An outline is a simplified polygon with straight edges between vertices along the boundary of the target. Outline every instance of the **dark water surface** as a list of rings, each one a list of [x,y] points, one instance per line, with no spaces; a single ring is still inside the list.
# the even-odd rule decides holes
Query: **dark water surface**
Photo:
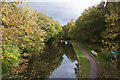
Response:
[[[71,44],[69,43],[70,44],[66,44],[59,42],[54,42],[53,44],[47,45],[47,46],[44,51],[44,52],[39,55],[36,56],[36,55],[31,58],[29,62],[28,67],[19,75],[23,75],[24,77],[31,78],[31,79],[34,78],[45,78],[43,79],[48,78],[76,78],[76,74],[77,74],[75,70],[76,70],[77,66],[76,67],[77,61],[77,59],[75,53]]]

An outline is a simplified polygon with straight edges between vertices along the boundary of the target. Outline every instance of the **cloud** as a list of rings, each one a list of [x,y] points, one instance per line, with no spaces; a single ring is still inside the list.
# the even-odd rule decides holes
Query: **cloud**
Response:
[[[90,2],[90,0],[85,0],[81,2],[80,2],[82,0],[77,0],[75,1],[79,1],[79,2],[29,2],[32,8],[35,9],[35,10],[43,13],[50,17],[51,17],[55,20],[60,21],[58,22],[62,25],[68,24],[66,23],[70,21],[70,19],[74,18],[75,19],[77,19],[79,17],[84,10],[85,9],[86,9],[90,6],[100,3],[101,0],[97,0],[96,2]]]

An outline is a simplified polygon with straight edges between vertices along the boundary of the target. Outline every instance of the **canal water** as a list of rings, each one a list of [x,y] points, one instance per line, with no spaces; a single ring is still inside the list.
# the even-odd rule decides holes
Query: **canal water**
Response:
[[[49,78],[76,78],[75,70],[74,70],[76,67],[75,63],[76,65],[77,61],[72,62],[64,53],[63,58],[63,59],[60,66],[52,72],[52,73]]]
[[[57,42],[53,42],[53,44],[51,44],[47,45],[43,52],[36,56],[36,55],[34,56],[30,59],[26,69],[21,73],[18,75],[21,75],[25,77],[30,79],[37,78],[42,78],[46,80],[46,79],[57,78],[77,78],[78,70],[77,64],[78,64],[77,58],[71,43],[65,44],[66,43]]]

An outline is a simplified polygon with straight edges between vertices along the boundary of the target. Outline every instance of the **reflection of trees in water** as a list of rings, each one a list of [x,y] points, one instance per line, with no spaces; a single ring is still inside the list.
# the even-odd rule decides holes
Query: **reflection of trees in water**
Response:
[[[52,44],[54,45],[48,45],[45,49],[43,53],[41,55],[32,57],[27,68],[22,74],[26,77],[31,78],[29,77],[34,78],[45,78],[49,76],[61,63],[63,59],[62,55],[64,54],[62,52],[61,54],[62,46],[59,50],[59,46],[55,46],[58,44],[56,43]]]
[[[66,56],[73,62],[77,60],[77,58],[71,43],[67,42],[69,43],[66,45],[63,43],[61,43],[57,44],[59,45],[59,50],[61,53],[65,53]]]
[[[65,50],[64,48],[66,56],[73,62],[77,60],[77,58],[73,48],[72,45],[68,44],[69,45],[65,45]]]
[[[45,78],[49,77],[49,76],[55,69],[59,67],[59,64],[60,66],[63,59],[63,53],[65,53],[68,58],[72,60],[70,61],[75,61],[76,59],[76,57],[73,49],[72,46],[68,45],[65,45],[59,42],[54,42],[53,44],[49,45],[48,44],[44,50],[44,52],[39,55],[32,56],[32,57],[29,62],[28,66],[24,71],[24,72],[20,74],[24,75],[24,77],[31,78]]]

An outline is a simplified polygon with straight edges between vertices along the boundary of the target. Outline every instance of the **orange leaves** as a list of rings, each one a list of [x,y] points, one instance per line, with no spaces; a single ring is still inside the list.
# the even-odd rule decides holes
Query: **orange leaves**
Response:
[[[21,46],[24,48],[27,46],[23,45]]]
[[[5,59],[4,58],[1,54],[1,59]]]

